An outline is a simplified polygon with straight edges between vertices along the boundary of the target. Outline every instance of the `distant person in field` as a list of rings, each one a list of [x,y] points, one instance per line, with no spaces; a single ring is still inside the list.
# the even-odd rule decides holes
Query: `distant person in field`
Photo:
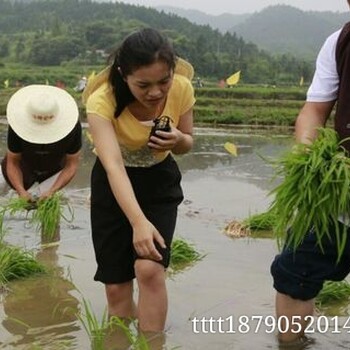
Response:
[[[78,92],[83,92],[86,86],[87,82],[87,79],[84,75],[78,82],[76,86],[74,88],[75,91]]]
[[[196,87],[198,88],[202,88],[203,87],[203,83],[200,77],[197,77],[196,80]]]
[[[271,267],[271,272],[274,279],[274,287],[277,291],[276,300],[276,318],[283,321],[280,328],[287,331],[279,334],[280,342],[291,345],[309,342],[304,333],[310,315],[314,314],[314,299],[322,289],[325,280],[341,281],[350,273],[350,227],[348,222],[339,223],[348,226],[348,237],[344,251],[339,262],[337,264],[337,250],[334,225],[329,221],[328,237],[326,234],[322,243],[323,251],[316,240],[316,235],[311,227],[305,227],[306,236],[303,242],[295,251],[293,247],[285,247],[281,254],[277,255]],[[312,83],[308,90],[306,101],[297,118],[295,128],[296,142],[308,144],[312,143],[317,135],[317,128],[325,126],[335,105],[335,128],[341,140],[350,137],[350,22],[328,37],[318,55],[316,63],[316,69]],[[346,142],[342,144],[350,153],[350,142]],[[289,322],[284,322],[286,317]]]

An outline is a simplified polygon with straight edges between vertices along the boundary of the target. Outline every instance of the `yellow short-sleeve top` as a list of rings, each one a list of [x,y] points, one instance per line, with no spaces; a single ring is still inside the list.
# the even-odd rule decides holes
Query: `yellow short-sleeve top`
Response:
[[[94,114],[102,118],[112,121],[124,160],[125,166],[138,166],[149,167],[165,159],[169,151],[160,152],[150,149],[147,145],[152,124],[146,124],[141,122],[133,116],[127,107],[122,112],[116,119],[114,115],[116,107],[116,103],[112,88],[108,82],[105,82],[93,92],[89,96],[86,102],[86,112],[89,114]],[[185,77],[178,74],[174,74],[173,82],[168,94],[165,106],[161,114],[170,117],[172,121],[172,125],[176,127],[179,124],[180,116],[189,110],[195,103],[194,91],[191,82]]]

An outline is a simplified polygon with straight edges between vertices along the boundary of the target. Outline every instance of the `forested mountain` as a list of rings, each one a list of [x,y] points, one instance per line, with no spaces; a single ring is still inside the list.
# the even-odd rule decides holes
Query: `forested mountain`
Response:
[[[244,22],[233,26],[230,31],[242,36],[244,40],[253,42],[263,49],[276,53],[293,53],[298,56],[311,59],[314,58],[327,36],[334,31],[339,29],[344,23],[350,20],[350,13],[314,12],[305,12],[290,6],[284,5],[278,5],[269,7],[251,16]]]
[[[258,49],[256,45],[246,42],[234,33],[223,34],[207,25],[195,25],[186,19],[176,15],[170,15],[154,9],[120,3],[99,3],[88,0],[38,0],[31,2],[0,0],[0,65],[4,65],[8,62],[19,62],[45,66],[68,64],[88,64],[105,63],[104,56],[109,54],[125,35],[140,27],[151,26],[163,31],[173,42],[177,53],[190,61],[194,66],[197,74],[218,79],[225,78],[237,70],[241,70],[243,82],[269,83],[298,81],[301,75],[309,79],[313,68],[311,64],[298,60],[291,55],[273,56]]]
[[[192,22],[196,24],[203,25],[210,25],[213,29],[217,29],[223,33],[231,29],[235,26],[243,22],[251,16],[251,14],[237,14],[225,13],[218,15],[211,15],[198,10],[189,9],[185,9],[172,6],[157,6],[156,9],[168,13],[172,13],[185,18]]]
[[[218,16],[213,16],[197,10],[189,10],[173,7],[158,6],[157,9],[176,14],[186,18],[192,22],[199,24],[208,24],[213,28],[224,32],[228,31],[242,37],[247,42],[251,42],[255,44],[260,48],[275,54],[279,54],[292,53],[297,56],[304,59],[313,60],[322,44],[328,35],[339,28],[345,23],[350,20],[350,13],[308,11],[306,12],[290,6],[284,5],[277,5],[268,7],[259,12],[251,14],[237,15],[228,13]]]

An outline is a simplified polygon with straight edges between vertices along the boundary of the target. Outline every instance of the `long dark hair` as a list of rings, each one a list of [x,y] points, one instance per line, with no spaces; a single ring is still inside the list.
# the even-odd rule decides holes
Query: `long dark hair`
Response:
[[[114,57],[109,76],[109,81],[112,86],[116,100],[117,106],[115,112],[115,118],[117,118],[128,104],[135,100],[127,84],[124,80],[127,76],[131,74],[140,67],[149,65],[159,60],[165,62],[172,70],[175,68],[176,56],[173,48],[168,39],[157,30],[150,28],[145,28],[133,33],[126,37],[120,46],[116,51],[112,57]]]

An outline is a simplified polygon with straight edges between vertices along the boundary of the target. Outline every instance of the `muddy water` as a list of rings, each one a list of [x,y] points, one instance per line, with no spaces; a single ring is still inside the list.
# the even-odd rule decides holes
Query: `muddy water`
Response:
[[[183,175],[184,201],[180,206],[176,235],[194,243],[205,256],[203,260],[168,279],[169,309],[165,344],[168,349],[178,347],[185,350],[264,349],[279,349],[274,333],[269,333],[270,327],[262,325],[256,330],[256,322],[251,321],[253,316],[266,317],[274,315],[274,293],[269,272],[269,265],[277,251],[275,242],[269,239],[231,239],[224,235],[223,229],[230,220],[246,218],[249,214],[264,211],[270,202],[267,194],[272,185],[271,180],[272,170],[268,163],[259,156],[274,157],[291,145],[290,137],[236,134],[222,130],[196,129],[196,144],[193,152],[178,159]],[[78,174],[67,190],[75,215],[72,223],[61,222],[61,239],[58,245],[43,249],[40,244],[40,235],[20,217],[7,219],[8,232],[5,239],[9,242],[32,250],[52,270],[48,276],[25,280],[9,284],[9,291],[0,295],[0,349],[90,349],[89,341],[76,315],[84,298],[91,303],[91,307],[97,317],[101,318],[105,307],[104,286],[92,280],[95,269],[95,261],[90,237],[88,196],[89,192],[89,176],[93,158],[90,148],[85,145],[82,163]],[[350,341],[346,333],[334,334],[330,330],[324,334],[315,334],[312,349],[350,349]],[[238,147],[238,157],[230,156],[222,146],[227,141],[234,142]],[[246,315],[249,319],[250,330],[241,325]],[[4,136],[1,136],[2,150],[4,146]]]

